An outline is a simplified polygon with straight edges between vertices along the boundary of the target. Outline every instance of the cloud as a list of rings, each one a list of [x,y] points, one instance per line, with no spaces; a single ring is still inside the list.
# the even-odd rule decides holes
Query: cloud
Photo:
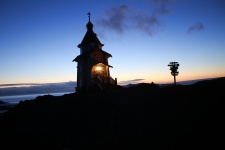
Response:
[[[37,86],[42,84],[30,83],[20,83],[18,84],[0,84],[0,89],[3,88],[13,88],[24,87]]]
[[[134,27],[142,31],[143,31],[149,35],[153,35],[153,27],[156,26],[160,26],[160,22],[156,16],[148,16],[144,14],[139,14],[133,17],[133,21]]]
[[[188,28],[188,33],[190,33],[196,31],[201,31],[204,27],[202,23],[199,22],[193,25]]]
[[[29,84],[8,84],[0,85],[0,96],[11,95],[31,94],[53,93],[62,92],[68,92],[75,91],[76,82],[75,82],[70,81],[70,82],[53,83],[37,84],[33,83]]]
[[[156,14],[162,14],[160,15],[164,14],[168,14],[170,11],[171,10],[167,7],[171,4],[174,3],[175,0],[149,0],[147,1],[151,4],[155,4],[160,6],[158,7],[154,10],[155,15]]]
[[[97,23],[103,27],[104,27],[115,30],[115,31],[119,33],[122,32],[123,32],[124,28],[124,23],[127,16],[127,14],[129,11],[128,7],[125,5],[121,5],[121,6],[114,8],[112,8],[106,11],[106,15],[109,16],[107,19],[103,19],[97,20]]]
[[[136,84],[137,84],[144,80],[145,79],[135,79],[131,80],[128,80],[119,82],[118,84],[123,86],[123,85]]]
[[[164,15],[169,13],[169,7],[170,2],[173,2],[173,0],[150,0],[145,3],[149,8],[150,9],[144,9],[146,10],[136,8],[132,8],[127,5],[124,4],[116,7],[110,8],[105,11],[106,16],[105,18],[97,19],[97,24],[103,28],[104,30],[104,28],[110,31],[111,32],[113,31],[118,34],[121,34],[130,29],[133,29],[138,30],[147,34],[151,36],[153,35],[156,28],[160,27],[161,24],[160,19],[160,15]]]

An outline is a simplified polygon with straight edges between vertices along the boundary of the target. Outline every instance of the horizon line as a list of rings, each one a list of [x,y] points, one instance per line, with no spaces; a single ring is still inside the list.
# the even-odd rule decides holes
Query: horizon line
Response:
[[[71,81],[59,82],[54,82],[38,83],[29,83],[31,82],[27,83],[14,83],[4,84],[0,84],[0,89],[3,88],[10,88],[23,87],[38,86],[49,84],[57,84],[68,83],[72,82],[76,83],[78,81],[74,81],[70,80]],[[188,80],[177,81],[176,83],[186,82],[194,82],[200,80],[207,80],[219,78],[225,77],[223,76],[219,77],[215,77],[207,78],[200,78],[196,79]],[[171,84],[175,83],[173,81],[169,82],[156,83],[152,81],[153,82],[137,82],[132,84],[148,83],[152,83],[160,85],[165,84]],[[134,80],[128,80],[126,81],[122,81],[118,82],[118,85],[123,86],[129,85],[133,83],[131,82]],[[126,83],[127,81],[127,85]],[[189,83],[191,84],[193,83]]]

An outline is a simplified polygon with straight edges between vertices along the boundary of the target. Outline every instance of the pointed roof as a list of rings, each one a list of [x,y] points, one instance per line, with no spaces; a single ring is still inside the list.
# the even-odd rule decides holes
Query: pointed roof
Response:
[[[98,49],[91,49],[91,50],[84,53],[76,57],[73,61],[74,63],[74,61],[78,61],[80,58],[84,57],[88,54],[93,53],[95,51],[101,51],[99,52],[103,53],[109,57],[112,57],[112,55],[102,50]]]
[[[79,48],[85,45],[91,43],[89,42],[93,42],[97,44],[101,44],[103,45],[97,37],[93,30],[93,25],[90,20],[90,14],[91,16],[90,11],[88,14],[89,20],[87,24],[86,23],[87,31],[82,41],[78,46]]]

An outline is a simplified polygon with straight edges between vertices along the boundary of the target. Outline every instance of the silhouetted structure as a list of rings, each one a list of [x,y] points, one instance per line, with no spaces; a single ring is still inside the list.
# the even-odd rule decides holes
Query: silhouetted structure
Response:
[[[179,73],[177,70],[179,66],[178,62],[169,62],[171,63],[167,66],[170,66],[171,74],[173,77],[174,75],[174,84],[176,87],[176,77]]]
[[[111,88],[117,85],[117,80],[115,77],[115,81],[110,75],[109,67],[113,67],[108,64],[108,58],[113,56],[112,55],[102,50],[103,45],[99,40],[93,30],[93,25],[90,20],[90,11],[88,14],[89,20],[87,24],[86,23],[87,31],[82,41],[78,46],[79,49],[80,47],[80,55],[77,56],[73,61],[77,61],[77,84],[76,91],[80,91],[87,90],[95,88],[103,90]]]

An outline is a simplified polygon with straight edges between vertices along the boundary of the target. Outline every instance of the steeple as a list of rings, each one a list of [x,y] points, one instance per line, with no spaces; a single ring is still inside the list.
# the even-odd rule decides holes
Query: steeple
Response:
[[[103,46],[105,45],[101,43],[96,35],[93,30],[93,25],[90,20],[90,16],[91,14],[92,13],[88,12],[88,23],[86,24],[87,30],[87,31],[82,41],[78,46],[78,47],[82,49],[82,52],[89,51],[91,48],[92,47],[95,46],[99,46],[99,45]],[[91,47],[89,46],[91,45]]]
[[[86,26],[87,28],[87,30],[92,30],[93,26],[93,25],[90,20],[90,16],[91,14],[92,13],[88,12],[88,16],[89,20]]]

